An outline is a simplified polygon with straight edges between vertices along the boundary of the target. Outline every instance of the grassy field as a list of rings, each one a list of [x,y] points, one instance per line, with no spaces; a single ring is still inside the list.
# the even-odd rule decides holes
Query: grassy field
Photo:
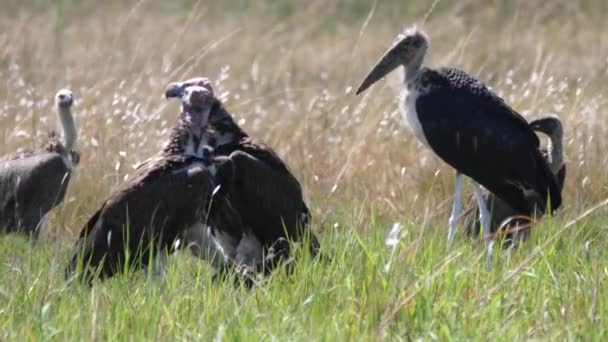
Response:
[[[81,162],[63,204],[53,212],[38,241],[32,242],[17,236],[0,236],[0,340],[197,340],[369,340],[450,339],[460,340],[567,339],[604,340],[608,334],[608,263],[607,210],[601,205],[608,196],[608,130],[606,110],[608,103],[608,4],[605,0],[555,1],[502,0],[428,1],[353,0],[273,1],[69,1],[0,0],[0,153],[8,153],[20,147],[34,147],[57,123],[51,106],[54,93],[63,86],[74,90]],[[158,151],[178,113],[178,105],[162,98],[167,82],[201,75],[210,77],[220,95],[247,132],[273,146],[300,179],[313,214],[313,230],[319,234],[326,262],[310,262],[305,254],[290,278],[280,271],[251,291],[211,280],[212,269],[183,252],[169,259],[167,278],[158,279],[141,272],[97,284],[92,288],[66,285],[62,273],[78,231],[111,190],[129,174],[133,165]],[[418,143],[401,121],[396,102],[399,80],[396,73],[357,98],[353,90],[400,30],[415,23],[423,24],[431,40],[428,66],[454,65],[480,77],[528,119],[547,113],[559,114],[565,125],[565,143],[568,168],[563,207],[555,218],[542,220],[523,247],[510,253],[495,252],[495,270],[486,272],[482,244],[459,235],[449,250],[445,240],[453,186],[453,171]],[[393,225],[401,227],[398,239],[386,239]]]

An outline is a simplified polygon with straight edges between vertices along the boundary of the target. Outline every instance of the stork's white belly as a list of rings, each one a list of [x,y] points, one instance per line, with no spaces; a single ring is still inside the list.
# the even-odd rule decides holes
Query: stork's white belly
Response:
[[[404,89],[401,93],[400,97],[399,102],[400,111],[405,122],[406,121],[412,132],[420,142],[421,141],[425,146],[430,147],[424,133],[416,111],[416,100],[420,93],[415,89],[410,90]]]

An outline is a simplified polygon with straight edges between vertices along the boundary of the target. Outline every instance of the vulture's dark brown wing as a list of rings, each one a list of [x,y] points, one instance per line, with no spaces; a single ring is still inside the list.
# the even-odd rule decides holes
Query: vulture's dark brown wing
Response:
[[[284,173],[289,176],[294,184],[300,189],[300,185],[287,166],[271,147],[263,143],[248,137],[240,142],[238,149],[250,155],[256,159],[277,171]]]
[[[240,150],[233,152],[229,157],[234,165],[234,182],[229,196],[230,200],[238,210],[247,229],[251,231],[263,245],[268,246],[274,243],[277,239],[287,237],[298,240],[308,220],[309,212],[303,198],[300,184],[276,154],[269,147],[248,143],[241,146]]]
[[[125,264],[125,249],[130,253],[130,263],[139,266],[148,262],[150,257],[150,246],[157,250],[169,247],[183,230],[193,224],[202,217],[214,186],[212,169],[205,167],[199,159],[182,156],[165,156],[147,161],[142,165],[123,183],[113,190],[108,199],[85,226],[76,245],[69,269],[74,270],[79,257],[92,268],[101,267],[101,276],[110,277]]]

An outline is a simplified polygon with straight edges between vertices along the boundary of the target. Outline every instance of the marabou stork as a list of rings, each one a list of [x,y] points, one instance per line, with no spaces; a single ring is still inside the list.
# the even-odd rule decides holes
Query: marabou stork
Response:
[[[492,240],[490,230],[490,214],[485,204],[480,185],[508,203],[515,210],[526,212],[545,211],[547,198],[552,212],[561,205],[560,191],[554,176],[539,150],[539,139],[523,117],[514,110],[480,81],[464,72],[454,68],[440,68],[435,70],[422,66],[429,43],[426,35],[415,26],[399,35],[396,41],[369,73],[357,90],[357,95],[400,65],[404,67],[404,89],[400,103],[402,112],[417,138],[443,160],[456,169],[454,204],[449,221],[448,241],[452,241],[461,209],[462,174],[471,177],[482,223],[487,265],[491,269]]]

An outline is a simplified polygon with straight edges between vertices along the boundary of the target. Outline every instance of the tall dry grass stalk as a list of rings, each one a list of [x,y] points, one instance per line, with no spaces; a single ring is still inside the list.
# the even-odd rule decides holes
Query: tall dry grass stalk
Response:
[[[43,234],[70,240],[108,192],[132,170],[132,165],[158,151],[179,111],[177,103],[168,103],[161,97],[165,85],[171,81],[201,75],[210,76],[223,99],[247,132],[275,147],[301,180],[320,231],[333,225],[332,219],[342,214],[364,223],[373,209],[391,220],[411,221],[423,228],[445,229],[454,172],[420,145],[403,125],[396,107],[397,76],[377,85],[363,96],[355,98],[353,89],[400,30],[422,19],[431,4],[425,1],[410,2],[324,1],[292,2],[196,1],[164,2],[160,1],[104,2],[58,0],[54,5],[25,1],[7,1],[0,16],[0,153],[35,145],[35,139],[56,126],[51,108],[53,94],[59,87],[70,87],[76,96],[75,114],[81,137],[77,145],[83,157],[64,204],[54,213]],[[607,195],[608,136],[605,112],[608,69],[608,25],[604,19],[608,7],[604,1],[468,1],[439,1],[424,25],[431,39],[429,66],[452,65],[477,75],[529,119],[544,113],[556,113],[565,121],[568,170],[563,215],[570,217]]]

